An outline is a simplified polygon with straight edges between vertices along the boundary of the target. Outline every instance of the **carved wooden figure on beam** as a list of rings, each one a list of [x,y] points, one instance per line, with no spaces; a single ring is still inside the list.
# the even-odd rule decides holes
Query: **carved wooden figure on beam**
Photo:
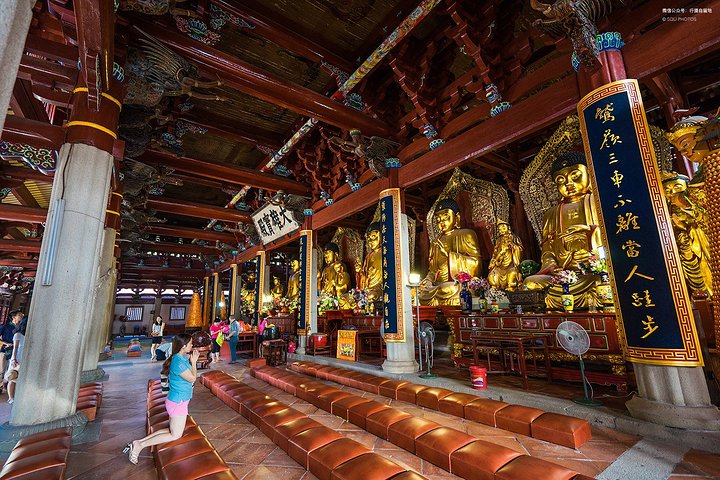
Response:
[[[353,153],[360,159],[364,159],[370,169],[376,177],[381,177],[385,175],[385,160],[390,156],[389,151],[400,146],[398,143],[378,136],[367,137],[363,137],[360,130],[356,129],[352,129],[349,133],[352,140],[343,140],[338,137],[332,137],[329,141],[338,146],[347,152]]]

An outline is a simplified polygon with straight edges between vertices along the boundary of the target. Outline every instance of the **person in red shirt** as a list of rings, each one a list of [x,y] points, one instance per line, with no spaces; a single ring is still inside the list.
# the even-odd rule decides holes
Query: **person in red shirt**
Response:
[[[224,329],[223,325],[220,318],[216,317],[213,323],[210,327],[210,334],[212,341],[212,349],[211,353],[212,361],[211,363],[218,363],[220,360],[220,345],[217,343],[218,335],[222,333]]]

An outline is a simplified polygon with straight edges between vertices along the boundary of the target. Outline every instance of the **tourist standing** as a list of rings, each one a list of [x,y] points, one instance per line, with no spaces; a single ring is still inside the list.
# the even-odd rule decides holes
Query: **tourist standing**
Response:
[[[11,358],[13,347],[13,339],[17,326],[21,321],[23,317],[23,312],[20,310],[15,310],[10,313],[8,319],[0,328],[0,350],[0,372],[4,374],[7,369],[8,362]],[[1,394],[5,385],[5,384],[4,379],[0,389]]]
[[[230,364],[234,364],[237,363],[237,350],[238,336],[240,331],[240,327],[234,315],[230,315],[230,321],[228,338],[230,350],[231,359]]]
[[[144,448],[173,441],[179,439],[183,434],[188,414],[188,406],[193,393],[193,385],[197,378],[197,369],[196,365],[199,355],[198,350],[193,350],[192,337],[182,332],[173,338],[172,351],[171,355],[163,364],[161,375],[167,376],[169,383],[169,392],[165,402],[166,407],[170,420],[169,428],[159,430],[139,440],[135,440],[127,445],[123,451],[128,456],[130,463],[137,464],[139,455]]]
[[[20,362],[22,358],[22,354],[24,343],[28,319],[25,317],[18,325],[13,336],[13,343],[12,352],[7,372],[5,374],[5,380],[8,386],[8,403],[13,404],[16,383],[19,373]]]
[[[165,324],[162,317],[158,315],[154,321],[152,326],[151,335],[152,339],[151,348],[151,361],[156,361],[156,349],[162,342]]]
[[[212,363],[218,363],[220,360],[220,345],[218,342],[218,337],[222,335],[223,327],[220,317],[216,317],[213,323],[210,327],[210,334],[212,341],[212,348],[211,352],[212,358]]]

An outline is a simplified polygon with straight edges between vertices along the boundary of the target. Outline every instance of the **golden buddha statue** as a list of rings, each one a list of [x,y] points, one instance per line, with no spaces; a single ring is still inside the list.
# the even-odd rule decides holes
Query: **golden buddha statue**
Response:
[[[664,191],[668,204],[671,221],[685,278],[691,293],[705,292],[712,297],[712,277],[710,265],[710,254],[709,241],[704,231],[706,216],[705,208],[698,204],[690,197],[688,189],[689,177],[673,172],[663,172],[663,183]]]
[[[488,281],[492,287],[499,289],[513,291],[517,289],[522,283],[522,276],[519,270],[523,249],[522,244],[518,236],[513,234],[508,223],[502,220],[498,220],[497,225],[498,235],[490,262],[489,267]]]
[[[337,244],[331,242],[324,247],[324,253],[325,265],[320,275],[319,282],[319,292],[338,298],[340,304],[340,308],[352,308],[348,303],[345,294],[349,288],[350,284],[350,277],[344,265],[339,258],[339,248]]]
[[[460,222],[461,218],[459,205],[453,199],[442,199],[436,206],[434,218],[441,233],[440,237],[434,240],[430,246],[429,261],[429,271],[419,288],[419,298],[421,305],[437,306],[442,305],[459,305],[459,295],[460,285],[455,282],[456,276],[461,272],[465,272],[472,276],[477,276],[480,263],[479,243],[476,233],[470,229],[460,228]]]
[[[552,178],[562,198],[560,204],[547,210],[544,214],[541,244],[541,269],[537,274],[527,277],[524,282],[527,290],[541,290],[550,287],[546,296],[546,308],[563,310],[561,296],[563,292],[560,285],[551,286],[552,274],[561,270],[574,270],[578,276],[578,282],[570,287],[570,293],[574,295],[575,308],[588,308],[591,304],[598,305],[595,288],[598,277],[591,275],[583,275],[578,265],[579,262],[586,262],[589,258],[601,245],[601,239],[598,216],[590,187],[590,179],[584,154],[577,152],[570,152],[559,155],[553,163],[551,170]]]
[[[256,312],[255,311],[255,302],[256,298],[255,291],[255,273],[249,273],[247,279],[241,290],[241,296],[246,308],[252,313]]]
[[[284,287],[280,282],[279,277],[273,275],[273,284],[270,292],[273,299],[282,300],[284,297],[285,292]]]
[[[357,279],[357,287],[366,291],[370,300],[381,299],[383,290],[382,270],[381,233],[382,224],[378,222],[373,222],[368,227],[365,234],[366,240],[367,253],[362,263],[357,258],[355,267],[358,274]]]
[[[300,295],[299,289],[300,263],[298,259],[293,259],[290,261],[290,265],[292,272],[288,280],[287,298],[292,301],[298,300]]]

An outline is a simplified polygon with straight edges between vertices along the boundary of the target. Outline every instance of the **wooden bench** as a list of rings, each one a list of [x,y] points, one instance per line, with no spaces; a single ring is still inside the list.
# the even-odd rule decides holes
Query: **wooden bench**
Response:
[[[159,480],[192,479],[198,478],[224,480],[237,480],[237,478],[220,456],[191,416],[188,416],[183,434],[179,439],[152,447]],[[169,417],[165,408],[165,401],[166,395],[162,390],[159,380],[149,380],[147,403],[148,408],[146,422],[147,434],[169,427]]]
[[[371,451],[359,443],[343,436],[334,430],[323,425],[300,412],[246,385],[223,372],[213,371],[201,377],[201,382],[229,406],[239,412],[271,439],[292,458],[320,480],[351,480],[388,479],[421,480],[426,478],[416,473],[409,471],[384,457]],[[295,392],[301,383],[295,380],[296,374],[288,372],[286,376],[277,376],[277,384],[287,391]]]
[[[43,432],[27,436],[18,441],[0,472],[0,480],[64,480],[67,460],[71,444],[72,429],[68,427]]]
[[[587,420],[560,414],[550,413],[529,407],[509,404],[445,389],[431,388],[423,385],[383,378],[349,369],[330,367],[312,362],[293,362],[289,368],[300,373],[328,380],[372,393],[415,404],[488,425],[571,448],[577,449],[589,440],[592,436],[590,424]]]
[[[76,411],[84,413],[88,420],[89,421],[94,421],[97,415],[97,411],[100,407],[102,402],[103,386],[101,382],[95,382],[86,384],[80,386],[76,406]]]

